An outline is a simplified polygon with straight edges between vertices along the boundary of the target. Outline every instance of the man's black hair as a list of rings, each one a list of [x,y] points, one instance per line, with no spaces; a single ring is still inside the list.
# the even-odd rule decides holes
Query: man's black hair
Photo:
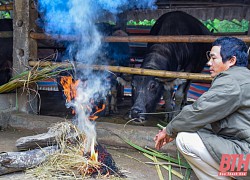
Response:
[[[248,49],[246,44],[241,40],[237,38],[233,37],[220,37],[211,45],[214,46],[220,46],[221,48],[220,54],[222,58],[222,61],[225,62],[227,61],[234,56],[236,57],[236,66],[240,66],[247,67],[248,63]]]

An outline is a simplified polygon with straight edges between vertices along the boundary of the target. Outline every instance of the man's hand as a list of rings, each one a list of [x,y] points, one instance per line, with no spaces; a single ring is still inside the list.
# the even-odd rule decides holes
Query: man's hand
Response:
[[[174,140],[174,138],[171,138],[171,137],[167,135],[166,130],[166,128],[162,129],[164,130],[160,130],[158,134],[157,133],[154,139],[155,143],[155,148],[158,150],[163,146],[168,143]]]

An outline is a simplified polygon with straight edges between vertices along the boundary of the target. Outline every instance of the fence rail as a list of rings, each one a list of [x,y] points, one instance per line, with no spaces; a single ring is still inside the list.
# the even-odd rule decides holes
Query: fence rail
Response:
[[[87,69],[100,70],[104,71],[107,70],[109,71],[123,73],[141,75],[150,76],[154,76],[164,78],[174,78],[187,79],[200,80],[211,81],[212,79],[211,75],[198,73],[178,72],[160,70],[156,70],[139,68],[124,67],[118,66],[95,65],[89,65],[77,63],[73,65],[78,69]],[[44,67],[53,65],[57,64],[61,64],[61,67],[68,67],[72,66],[72,64],[67,62],[62,62],[40,61],[29,61],[29,64],[31,67],[36,66]]]
[[[143,42],[147,43],[149,42],[168,43],[176,42],[181,43],[209,43],[214,42],[217,38],[222,36],[206,35],[176,35],[158,36],[154,36],[148,35],[150,36],[125,36],[127,37],[121,36],[109,36],[103,37],[103,41],[108,42]],[[70,35],[46,34],[42,33],[30,32],[30,37],[37,40],[55,39],[60,40],[75,41],[79,39],[79,37],[78,36]],[[244,35],[240,35],[238,36],[234,36],[248,43],[250,43],[250,36]],[[90,40],[86,36],[86,41]]]

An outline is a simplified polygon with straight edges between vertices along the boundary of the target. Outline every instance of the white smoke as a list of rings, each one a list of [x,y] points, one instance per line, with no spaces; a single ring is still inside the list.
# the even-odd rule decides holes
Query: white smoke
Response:
[[[107,12],[115,14],[120,13],[124,10],[132,8],[155,8],[155,0],[78,0],[38,0],[38,9],[41,15],[43,28],[44,28],[46,33],[64,35],[77,35],[78,39],[75,43],[67,43],[67,51],[70,58],[82,63],[90,65],[95,64],[101,47],[101,35],[98,31],[95,22]],[[80,130],[84,131],[87,137],[86,152],[89,148],[91,142],[96,140],[96,136],[95,123],[88,120],[88,118],[91,112],[87,107],[93,108],[93,101],[97,100],[101,97],[105,97],[109,87],[105,84],[103,84],[103,79],[105,79],[105,73],[99,74],[96,76],[91,69],[84,69],[81,73],[82,77],[77,77],[81,79],[87,79],[89,80],[80,83],[77,90],[77,96],[74,101],[71,102],[67,105],[72,106],[76,113],[76,122]],[[87,36],[90,41],[85,41]]]

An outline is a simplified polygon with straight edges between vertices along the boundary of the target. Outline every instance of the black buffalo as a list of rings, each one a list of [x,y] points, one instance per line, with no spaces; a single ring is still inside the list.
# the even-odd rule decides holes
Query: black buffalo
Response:
[[[141,76],[135,75],[132,82],[133,104],[129,115],[134,119],[134,122],[141,123],[145,122],[146,118],[145,112],[146,113],[154,111],[163,94],[165,101],[165,111],[173,113],[167,114],[166,119],[169,120],[176,115],[183,105],[185,105],[187,93],[190,85],[190,80],[172,79],[165,79],[168,81],[163,84],[159,78],[150,76]],[[162,70],[184,72],[194,72],[194,73],[202,71],[207,61],[205,53],[210,49],[211,44],[199,43],[151,43],[147,46],[148,50],[141,67],[142,68],[158,70]],[[167,13],[160,17],[150,31],[150,35],[207,35],[211,34],[207,28],[197,19],[181,11],[177,11],[173,12]],[[173,88],[177,86],[175,93]]]
[[[12,66],[13,62],[12,58],[13,44],[13,37],[7,36],[9,37],[1,37],[0,40],[0,85],[4,84],[8,82],[12,75]],[[0,19],[0,33],[7,34],[7,35],[10,34],[9,32],[13,31],[12,19]],[[7,32],[9,33],[6,33]]]

